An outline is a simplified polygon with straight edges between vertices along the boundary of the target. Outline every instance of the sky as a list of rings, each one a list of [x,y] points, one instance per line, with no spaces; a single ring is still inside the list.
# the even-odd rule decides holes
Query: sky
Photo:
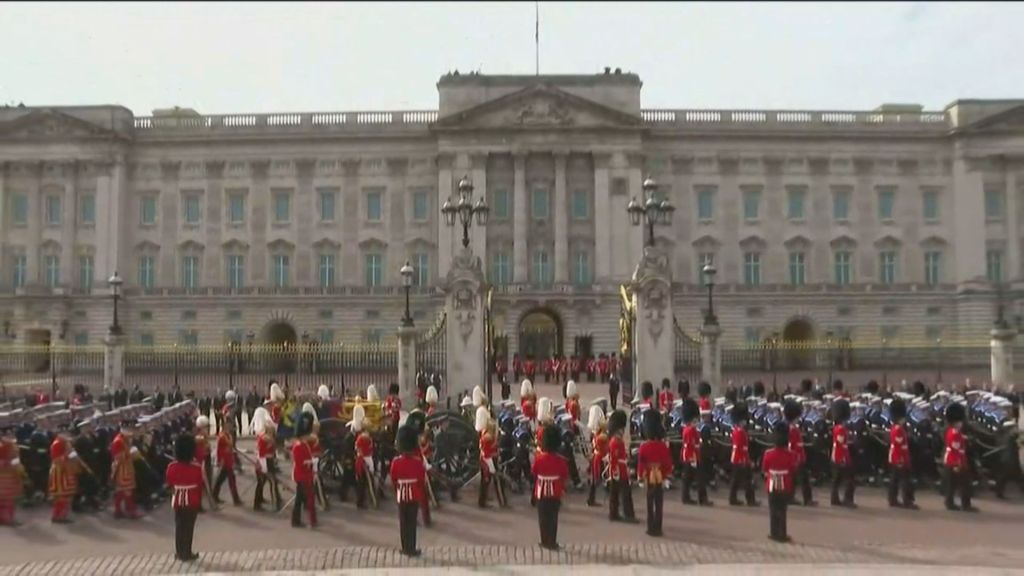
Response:
[[[278,3],[191,4],[181,3],[3,4],[0,17],[0,105],[121,104],[144,116],[154,109],[181,105],[207,113],[437,109],[437,78],[451,70],[489,74],[531,74],[535,72],[535,2],[461,3]],[[919,103],[932,110],[965,98],[1024,98],[1024,75],[1019,60],[1024,51],[1024,3],[564,3],[539,3],[540,73],[598,73],[606,66],[638,73],[643,81],[643,108],[795,109],[863,110],[885,103]]]

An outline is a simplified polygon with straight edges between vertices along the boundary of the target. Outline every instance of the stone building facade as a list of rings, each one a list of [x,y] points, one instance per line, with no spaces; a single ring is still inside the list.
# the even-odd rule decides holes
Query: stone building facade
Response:
[[[538,76],[445,75],[438,81],[439,109],[426,111],[202,115],[187,109],[162,110],[145,117],[119,106],[0,108],[0,309],[6,339],[100,343],[110,321],[111,304],[106,280],[116,269],[125,281],[121,320],[133,344],[219,344],[229,339],[294,340],[302,335],[335,343],[392,339],[402,313],[400,266],[407,260],[416,268],[413,307],[418,326],[428,327],[441,308],[440,290],[462,231],[445,226],[438,209],[466,176],[491,208],[489,226],[471,228],[471,243],[494,286],[495,323],[513,352],[528,345],[533,353],[614,350],[618,345],[619,285],[628,280],[642,252],[643,230],[630,225],[625,208],[649,175],[676,208],[673,224],[656,228],[657,242],[670,248],[676,318],[683,332],[696,334],[706,300],[699,269],[710,260],[718,267],[714,301],[727,343],[753,342],[775,332],[790,340],[822,339],[826,332],[860,341],[985,341],[1000,302],[1011,320],[1018,314],[1014,287],[1023,270],[1019,222],[1024,215],[1024,101],[957,101],[940,111],[889,105],[870,111],[650,110],[641,107],[641,80],[634,74],[607,71],[596,75]]]

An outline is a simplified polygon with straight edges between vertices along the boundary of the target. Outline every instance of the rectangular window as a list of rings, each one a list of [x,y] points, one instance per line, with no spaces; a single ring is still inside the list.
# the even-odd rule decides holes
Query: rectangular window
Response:
[[[96,213],[95,210],[95,195],[91,194],[85,194],[80,197],[80,223],[87,226],[95,224]]]
[[[234,309],[230,309],[226,311],[225,316],[226,320],[233,321],[241,321],[243,318],[243,314],[242,310]]]
[[[539,188],[533,190],[532,197],[532,209],[531,211],[533,219],[538,220],[549,219],[550,205],[549,193],[547,189]]]
[[[705,266],[713,264],[714,258],[714,253],[701,253],[698,259],[697,271],[698,283],[702,286],[706,286],[706,277],[703,271]]]
[[[714,200],[715,192],[714,188],[707,187],[703,187],[698,189],[697,193],[698,197],[698,220],[703,221],[708,221],[713,219],[714,215]]]
[[[588,192],[585,190],[574,190],[572,196],[572,218],[575,220],[585,220],[589,218],[589,203]]]
[[[182,286],[187,289],[194,289],[198,288],[199,280],[199,258],[196,256],[184,256],[182,259]]]
[[[988,281],[994,283],[998,283],[1003,281],[1003,276],[1002,272],[1003,266],[1003,250],[993,249],[986,252],[986,267]]]
[[[320,344],[330,344],[334,342],[334,331],[330,329],[321,329],[318,336]]]
[[[896,192],[894,188],[890,187],[880,187],[878,190],[878,216],[880,220],[884,222],[893,220],[894,216],[894,207],[896,196]]]
[[[382,330],[378,328],[372,328],[365,331],[364,339],[366,344],[371,345],[380,345],[383,337]]]
[[[744,254],[744,284],[751,286],[756,286],[760,284],[761,276],[761,262],[760,253],[754,252],[749,252]]]
[[[84,292],[90,292],[93,285],[94,263],[93,256],[79,256],[79,288]]]
[[[46,197],[45,201],[46,217],[46,221],[48,225],[59,225],[61,222],[61,197],[54,195]]]
[[[371,222],[379,222],[382,220],[383,206],[383,193],[379,190],[374,190],[366,192],[367,206],[367,220]]]
[[[427,191],[417,191],[413,193],[413,220],[419,222],[427,221],[429,217],[429,197]]]
[[[940,283],[941,279],[941,252],[935,251],[925,252],[925,282],[929,285],[936,285]]]
[[[13,274],[12,281],[13,287],[18,288],[25,286],[27,277],[27,257],[24,255],[18,255],[13,257]]]
[[[756,345],[760,343],[761,339],[761,329],[754,327],[746,327],[744,330],[744,334],[745,340],[748,345]]]
[[[804,285],[806,281],[806,256],[804,252],[791,252],[789,255],[789,271],[790,283],[793,285]]]
[[[155,197],[151,196],[141,198],[140,213],[140,224],[145,225],[154,225],[156,221],[157,209],[157,202]]]
[[[154,346],[155,342],[154,337],[152,333],[141,333],[139,336],[139,342],[140,346],[145,346],[150,347]]]
[[[416,286],[429,286],[430,278],[429,255],[425,253],[418,253],[413,255],[412,264],[414,268],[414,280],[413,284]]]
[[[60,284],[60,263],[59,256],[53,255],[48,255],[44,257],[44,270],[46,282],[46,285],[51,288],[56,287]]]
[[[227,259],[227,272],[229,288],[237,290],[242,288],[244,284],[245,273],[243,256],[239,255],[229,255]]]
[[[492,262],[492,276],[491,281],[497,285],[505,285],[511,283],[511,272],[510,255],[506,252],[498,252],[494,254]]]
[[[74,339],[74,344],[77,346],[87,346],[89,341],[88,334],[87,332],[80,332],[75,334]]]
[[[320,221],[323,222],[331,222],[335,221],[336,215],[336,191],[332,189],[321,189],[319,193]]]
[[[577,252],[574,258],[572,272],[573,278],[573,282],[578,285],[590,285],[593,281],[591,270],[589,252]]]
[[[787,217],[791,220],[803,220],[805,217],[805,206],[806,190],[800,186],[787,189]]]
[[[365,254],[365,276],[366,286],[373,287],[382,285],[383,281],[383,268],[382,255],[378,254]]]
[[[242,224],[245,219],[245,196],[240,193],[233,193],[229,195],[229,199],[228,221],[232,224]]]
[[[852,279],[852,253],[848,251],[837,251],[834,255],[834,282],[839,285],[847,285],[851,283]]]
[[[244,330],[235,328],[237,329],[230,329],[225,331],[225,342],[231,344],[229,343],[240,344],[244,340],[245,332]]]
[[[184,346],[198,346],[198,333],[194,330],[179,330],[179,345]]]
[[[186,224],[191,225],[196,225],[200,223],[202,216],[200,197],[197,195],[188,195],[184,197],[184,219]]]
[[[762,194],[761,189],[748,189],[743,191],[743,201],[744,219],[747,221],[755,221],[759,219],[759,211]]]
[[[923,204],[923,216],[926,222],[937,222],[940,218],[939,195],[939,191],[930,189],[924,191],[922,196]]]
[[[28,200],[26,196],[22,194],[14,193],[11,198],[12,224],[20,226],[23,226],[27,224],[28,216]]]
[[[998,220],[1003,218],[1004,214],[1004,206],[1005,196],[1001,188],[990,188],[986,187],[984,191],[985,201],[985,211],[986,219],[991,220]]]
[[[144,288],[153,288],[155,281],[155,277],[154,256],[140,256],[138,264],[138,284]]]
[[[331,254],[321,254],[319,257],[319,286],[323,288],[328,288],[335,285],[335,255]]]
[[[851,192],[847,187],[833,189],[833,219],[839,221],[844,221],[849,219],[849,207]]]
[[[897,266],[897,255],[895,251],[883,251],[879,253],[879,280],[881,284],[893,284],[896,282]]]
[[[497,189],[493,194],[493,203],[491,215],[495,220],[506,220],[509,218],[510,210],[510,197],[507,189]]]
[[[274,219],[276,223],[286,223],[290,221],[290,202],[291,194],[288,192],[274,192]]]
[[[283,254],[278,254],[273,256],[273,261],[272,280],[274,288],[280,288],[287,287],[289,283],[290,256]]]
[[[546,250],[540,249],[533,252],[533,280],[535,284],[546,285],[552,283],[551,264],[549,255]]]

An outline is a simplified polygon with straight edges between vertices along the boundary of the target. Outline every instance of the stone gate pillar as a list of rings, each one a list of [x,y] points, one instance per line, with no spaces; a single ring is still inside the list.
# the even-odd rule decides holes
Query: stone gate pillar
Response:
[[[1016,336],[1016,330],[1004,325],[997,324],[990,332],[991,366],[991,380],[994,385],[1004,387],[1014,383],[1013,354],[1013,347]]]
[[[104,341],[104,388],[108,389],[112,392],[117,389],[124,386],[125,364],[124,359],[124,355],[126,340],[125,336],[121,335],[108,334]]]
[[[470,247],[460,248],[454,256],[445,283],[447,358],[446,374],[448,395],[452,396],[461,391],[469,392],[477,385],[483,387],[485,383],[485,357],[484,294],[485,281],[480,258],[474,255]]]
[[[399,325],[398,334],[398,383],[400,387],[400,397],[404,406],[414,406],[417,398],[416,377],[416,346],[417,332],[414,326]]]
[[[674,380],[675,356],[675,333],[672,300],[671,277],[667,252],[660,248],[648,246],[634,273],[631,286],[635,316],[635,324],[633,350],[634,399],[639,399],[641,384],[649,380],[657,391],[663,378]]]
[[[722,372],[721,365],[721,348],[719,342],[722,330],[718,323],[705,321],[700,331],[702,337],[701,344],[701,379],[709,383],[712,387],[713,395],[717,395],[724,392],[721,387]]]

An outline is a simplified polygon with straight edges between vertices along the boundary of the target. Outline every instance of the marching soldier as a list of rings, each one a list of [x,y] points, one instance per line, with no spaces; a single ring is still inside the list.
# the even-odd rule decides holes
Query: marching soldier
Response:
[[[853,461],[849,445],[850,439],[846,424],[850,416],[850,407],[847,399],[839,397],[832,404],[834,426],[833,431],[833,441],[831,457],[833,477],[831,495],[831,505],[852,508],[857,508],[854,500],[855,482]],[[845,484],[842,501],[839,493],[840,487]]]
[[[397,447],[401,454],[392,460],[390,468],[390,477],[396,492],[396,500],[398,505],[402,553],[411,557],[420,556],[420,550],[416,547],[417,513],[422,504],[426,501],[426,470],[418,449],[418,430],[408,424],[399,428],[397,432]]]
[[[697,428],[697,420],[700,410],[697,403],[691,399],[686,399],[682,406],[682,418],[685,426],[682,435],[682,446],[680,454],[680,460],[683,466],[682,495],[682,503],[687,504],[698,504],[704,506],[711,505],[707,495],[707,490],[703,475],[700,470],[701,460],[701,435]],[[693,501],[691,493],[691,489],[695,483],[699,500]]]
[[[477,407],[475,427],[479,435],[480,467],[480,486],[478,506],[482,508],[488,508],[488,494],[490,485],[494,483],[497,501],[502,508],[506,506],[501,476],[498,476],[495,459],[498,451],[497,438],[495,424],[486,406]]]
[[[911,462],[908,438],[905,426],[907,409],[904,400],[898,397],[892,399],[889,406],[891,419],[890,440],[888,459],[891,475],[888,493],[888,502],[890,507],[899,507],[898,493],[902,492],[904,508],[915,510],[919,508],[914,501],[914,490],[911,478]]]
[[[77,492],[78,482],[78,470],[77,455],[71,448],[69,439],[66,432],[61,430],[56,435],[50,447],[51,466],[49,476],[49,494],[53,502],[51,522],[58,524],[68,524],[72,522],[69,517],[71,502]]]
[[[183,562],[191,562],[199,557],[192,550],[195,524],[201,504],[204,485],[203,473],[201,467],[195,463],[195,436],[186,432],[178,436],[174,445],[175,461],[168,465],[165,476],[168,487],[173,490],[171,505],[174,512],[175,526],[175,543],[176,559]]]
[[[609,437],[608,458],[610,485],[609,512],[609,520],[613,522],[625,520],[630,523],[636,523],[627,462],[627,450],[623,437],[627,424],[627,418],[626,413],[620,410],[616,410],[609,417],[607,427]],[[620,501],[622,506],[622,516],[620,516]]]
[[[137,511],[135,502],[136,476],[134,462],[141,457],[139,450],[131,444],[137,424],[130,420],[124,420],[121,425],[120,433],[115,437],[111,444],[110,450],[112,462],[112,473],[114,488],[114,519],[124,518],[137,519],[141,517]]]
[[[528,418],[532,422],[536,420],[537,412],[537,398],[534,392],[532,383],[528,377],[522,381],[520,393],[520,403],[522,414]]]
[[[663,415],[667,415],[672,409],[674,402],[674,396],[671,390],[671,381],[666,377],[662,382],[662,388],[659,394],[658,401],[658,406],[660,411]]]
[[[310,442],[310,436],[313,430],[313,415],[304,412],[297,418],[295,433],[296,437],[291,448],[293,467],[292,478],[296,485],[296,489],[291,521],[292,527],[303,527],[301,520],[301,513],[304,506],[307,510],[311,528],[316,528],[317,524],[314,481],[315,473],[318,462]]]
[[[347,424],[355,437],[355,460],[354,464],[357,496],[357,507],[365,510],[367,495],[375,488],[373,483],[374,469],[374,447],[372,437],[364,430],[365,424],[365,408],[358,404],[353,408],[352,420]]]
[[[729,504],[733,506],[743,505],[738,497],[738,493],[741,489],[744,492],[747,506],[757,506],[751,472],[752,465],[749,452],[749,440],[746,427],[748,418],[748,410],[746,404],[736,403],[731,409],[732,429],[732,450],[731,454],[732,478],[730,488]]]
[[[12,429],[7,428],[0,431],[0,526],[4,525],[15,526],[19,525],[15,519],[15,503],[22,493],[25,480],[25,472],[20,462],[19,454],[15,436]]]
[[[962,431],[963,424],[966,414],[964,405],[954,402],[946,406],[945,415],[947,426],[945,434],[945,450],[943,460],[944,486],[945,492],[945,506],[947,510],[976,512],[979,510],[971,504],[971,483],[969,465],[967,458],[967,443]],[[961,505],[957,506],[954,501],[954,495],[957,490],[960,494]]]
[[[802,431],[798,420],[802,413],[802,405],[792,400],[787,400],[783,406],[783,415],[788,425],[789,443],[788,448],[795,458],[797,467],[793,481],[794,486],[799,481],[802,493],[803,505],[809,507],[817,506],[817,502],[813,500],[813,494]]]
[[[213,485],[212,478],[212,456],[210,448],[209,435],[210,428],[208,416],[201,415],[196,418],[195,425],[195,457],[197,462],[203,470],[203,475],[204,485],[208,488]],[[201,503],[200,508],[200,512],[205,511]]]
[[[575,429],[581,417],[581,411],[579,393],[577,389],[576,381],[569,379],[566,384],[566,390],[567,398],[565,404],[566,411],[572,418],[573,428]]]
[[[213,486],[213,499],[218,505],[222,502],[219,495],[224,482],[227,481],[234,505],[239,507],[242,503],[237,490],[235,467],[235,459],[233,437],[235,421],[233,418],[224,418],[224,428],[218,433],[216,448],[216,457],[219,468],[218,474]]]
[[[417,431],[419,447],[419,456],[425,470],[425,479],[424,486],[426,493],[426,497],[420,499],[420,507],[422,514],[424,526],[428,527],[432,525],[430,509],[432,501],[436,504],[429,474],[432,467],[431,460],[433,454],[432,433],[426,425],[426,415],[420,411],[414,411],[407,416],[406,425]]]
[[[561,441],[560,431],[556,427],[548,426],[543,428],[542,450],[535,459],[532,468],[534,479],[533,499],[537,501],[537,507],[542,547],[551,550],[557,550],[561,547],[557,544],[558,517],[565,484],[569,475],[568,465],[563,457],[559,454]]]
[[[537,407],[537,425],[535,441],[536,451],[538,452],[542,451],[544,428],[553,427],[554,422],[553,403],[548,397],[543,397],[538,400]]]
[[[591,405],[588,421],[588,428],[591,433],[592,453],[590,465],[590,486],[587,504],[590,507],[598,506],[596,499],[597,488],[602,482],[604,464],[608,454],[609,439],[605,431],[605,415],[601,407],[597,405]]]
[[[277,478],[275,427],[267,409],[259,406],[254,412],[253,423],[253,430],[257,437],[257,446],[256,485],[254,499],[254,509],[261,512],[264,501],[264,485],[269,484],[271,491],[272,504],[275,511],[281,510],[281,498]]]
[[[793,477],[798,465],[798,459],[788,448],[791,442],[790,438],[789,427],[785,422],[778,422],[773,429],[774,447],[766,452],[762,460],[762,470],[765,476],[766,490],[768,494],[770,522],[770,539],[780,542],[790,542],[787,529],[787,507],[792,498],[793,486]]]
[[[671,455],[665,437],[661,414],[654,410],[648,410],[643,415],[644,441],[639,448],[637,458],[637,481],[646,487],[647,517],[647,536],[658,537],[663,535],[662,528],[664,491],[664,484],[672,472],[673,466]]]

